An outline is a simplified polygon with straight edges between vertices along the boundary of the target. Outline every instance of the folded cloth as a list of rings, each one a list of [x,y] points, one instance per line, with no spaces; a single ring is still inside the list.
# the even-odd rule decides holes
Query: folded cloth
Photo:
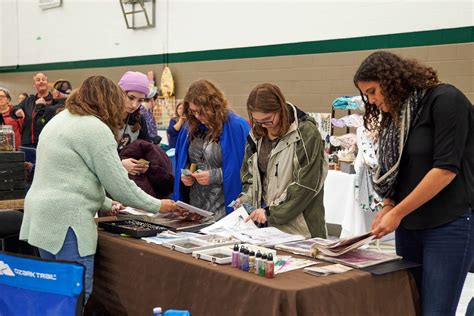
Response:
[[[331,121],[332,125],[336,127],[342,128],[346,126],[345,121],[341,120],[343,119],[332,118]]]
[[[169,198],[169,197],[173,190],[174,177],[172,170],[172,164],[170,159],[160,146],[143,140],[136,140],[124,147],[120,152],[120,158],[123,159],[132,158],[137,160],[144,159],[150,162],[148,170],[144,174],[134,175],[129,174],[129,178],[135,182],[139,187],[147,193],[157,198]]]
[[[359,96],[344,96],[335,99],[332,104],[333,109],[343,109],[350,110],[361,109],[361,105],[362,107],[364,106],[362,100],[363,99]]]
[[[363,125],[363,119],[362,115],[358,114],[352,114],[342,117],[340,120],[348,127],[350,127],[357,128]]]
[[[331,136],[330,139],[330,144],[336,147],[340,146],[347,149],[353,147],[357,142],[357,138],[355,134],[351,133],[340,136]]]

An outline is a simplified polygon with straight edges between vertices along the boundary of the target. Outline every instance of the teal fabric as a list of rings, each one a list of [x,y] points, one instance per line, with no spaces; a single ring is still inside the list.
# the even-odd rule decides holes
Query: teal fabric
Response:
[[[105,189],[113,199],[121,202],[125,205],[153,212],[158,212],[162,202],[144,193],[133,181],[129,180],[128,175],[119,158],[117,151],[117,144],[111,131],[104,123],[94,116],[81,116],[71,114],[68,110],[64,110],[53,118],[42,131],[37,149],[36,173],[31,187],[25,199],[25,212],[19,238],[56,255],[63,245],[68,228],[72,228],[77,237],[80,256],[87,256],[95,253],[97,244],[97,229],[94,217],[99,208],[111,208],[111,200],[105,198]]]

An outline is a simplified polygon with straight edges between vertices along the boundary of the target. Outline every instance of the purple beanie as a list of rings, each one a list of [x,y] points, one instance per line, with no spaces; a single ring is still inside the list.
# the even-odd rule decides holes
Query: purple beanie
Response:
[[[123,90],[127,92],[132,91],[142,93],[148,96],[149,92],[149,84],[147,76],[144,74],[139,72],[127,71],[121,78],[118,84]]]

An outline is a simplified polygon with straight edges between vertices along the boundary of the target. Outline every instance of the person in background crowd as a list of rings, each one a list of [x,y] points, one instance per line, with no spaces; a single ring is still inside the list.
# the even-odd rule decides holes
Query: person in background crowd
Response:
[[[127,98],[125,107],[126,115],[123,121],[123,126],[119,132],[120,139],[118,149],[120,151],[129,144],[138,139],[149,141],[147,125],[145,119],[140,113],[139,108],[147,95],[149,94],[149,82],[147,76],[139,72],[127,71],[121,78],[118,84],[126,94]],[[123,165],[131,175],[135,175],[145,173],[148,169],[148,165],[139,164],[137,160],[132,158],[122,160]]]
[[[467,273],[473,261],[474,249],[474,217],[472,212],[474,203],[474,109],[465,95],[452,85],[440,83],[435,70],[414,60],[406,59],[389,52],[379,51],[368,56],[361,64],[354,77],[354,83],[363,98],[366,108],[364,123],[367,129],[379,133],[378,166],[373,175],[374,190],[384,199],[382,208],[372,223],[372,233],[379,238],[395,230],[397,255],[423,265],[413,270],[418,289],[421,295],[422,315],[454,316]]]
[[[25,199],[24,217],[19,238],[38,248],[42,258],[57,260],[65,260],[79,262],[86,267],[85,287],[87,300],[92,290],[94,260],[97,244],[97,227],[93,217],[99,209],[111,210],[114,205],[116,210],[122,206],[106,197],[105,190],[115,199],[126,205],[156,213],[165,213],[175,211],[180,212],[172,200],[158,200],[146,194],[130,180],[117,154],[117,142],[120,137],[119,126],[124,114],[126,96],[120,88],[110,80],[101,76],[93,76],[86,79],[78,90],[74,91],[66,102],[66,109],[58,114],[44,129],[37,150],[37,161],[36,174],[31,187]]]
[[[23,146],[36,148],[39,136],[44,127],[56,113],[58,107],[57,102],[53,99],[53,95],[48,90],[48,78],[44,73],[40,72],[33,77],[36,94],[28,96],[26,99],[19,104],[13,107],[10,114],[13,119],[23,118],[24,120],[21,133],[21,145]]]
[[[223,93],[214,84],[207,80],[200,80],[191,84],[184,99],[184,110],[187,114],[188,123],[181,128],[176,145],[175,181],[174,186],[174,199],[188,202],[192,205],[213,213],[216,220],[224,217],[227,213],[232,211],[231,207],[225,208],[235,197],[240,192],[242,187],[238,171],[241,167],[245,145],[245,141],[249,131],[249,125],[245,120],[229,110],[227,100]],[[181,174],[184,168],[190,169],[190,164],[195,164],[198,170],[190,175]]]
[[[247,101],[247,110],[253,126],[247,142],[241,174],[243,186],[243,191],[237,200],[236,207],[243,203],[251,204],[255,209],[249,216],[246,221],[251,219],[261,224],[266,223],[288,233],[301,235],[307,238],[316,237],[326,238],[327,234],[323,201],[324,191],[324,183],[327,173],[328,165],[325,155],[323,142],[314,119],[286,100],[278,86],[268,83],[264,83],[256,86],[251,92]]]
[[[148,134],[149,139],[154,143],[159,143],[158,139],[157,126],[156,121],[153,115],[153,108],[154,110],[156,100],[158,96],[155,90],[150,92],[150,94],[144,99],[140,108],[140,114],[144,117],[147,126]]]
[[[182,102],[178,102],[175,109],[175,115],[174,117],[170,119],[169,126],[167,130],[169,148],[175,148],[176,146],[176,142],[180,131],[184,124],[186,120],[186,117],[184,113],[184,103]]]
[[[13,107],[11,104],[11,96],[9,92],[6,88],[0,88],[0,112],[1,116],[0,125],[11,125],[15,135],[15,149],[18,150],[18,148],[21,144],[21,131],[23,122],[23,118],[13,119],[10,115],[10,111],[11,113]]]
[[[18,97],[18,103],[16,104],[19,104],[25,100],[27,97],[28,99],[28,94],[25,92],[23,92],[19,94]]]

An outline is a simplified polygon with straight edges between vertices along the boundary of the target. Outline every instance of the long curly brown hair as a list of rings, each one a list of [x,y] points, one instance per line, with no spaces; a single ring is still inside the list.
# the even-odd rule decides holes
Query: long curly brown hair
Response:
[[[210,130],[209,139],[218,142],[224,123],[228,117],[228,102],[222,91],[217,88],[213,83],[207,80],[202,79],[192,83],[188,90],[184,99],[184,112],[187,113],[187,117],[189,124],[189,129],[190,141],[194,138],[195,133],[201,123],[195,116],[189,113],[189,104],[192,103],[200,108],[201,113],[206,119],[206,127]]]
[[[91,76],[83,82],[80,88],[73,91],[66,101],[66,107],[71,113],[79,115],[92,115],[98,118],[108,126],[113,133],[117,141],[119,140],[119,129],[122,123],[125,112],[125,94],[121,88],[111,80],[102,76]]]
[[[433,68],[424,65],[413,59],[406,59],[392,53],[385,51],[377,51],[368,56],[360,65],[354,76],[353,81],[360,93],[365,104],[364,125],[369,130],[379,130],[387,125],[390,120],[398,118],[403,104],[413,91],[429,89],[440,83],[437,73]],[[369,103],[364,93],[359,88],[357,83],[362,81],[364,82],[373,81],[378,82],[381,88],[381,92],[384,97],[384,103],[389,106],[390,112],[385,114],[374,105]],[[380,115],[382,115],[382,119],[380,121]]]
[[[279,138],[288,132],[290,125],[289,112],[287,103],[285,98],[279,87],[270,83],[263,83],[258,85],[251,91],[247,100],[247,111],[249,116],[249,120],[253,121],[252,112],[273,113],[278,113],[279,117],[277,134]],[[268,130],[257,124],[252,124],[252,128],[254,135],[258,138],[267,136]]]

